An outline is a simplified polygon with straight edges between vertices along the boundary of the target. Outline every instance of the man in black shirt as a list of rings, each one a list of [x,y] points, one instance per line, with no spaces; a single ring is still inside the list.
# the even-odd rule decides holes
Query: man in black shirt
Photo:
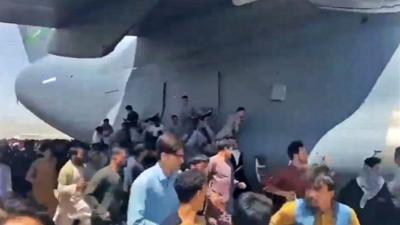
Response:
[[[174,185],[178,198],[180,202],[180,207],[177,212],[169,216],[161,225],[205,225],[205,218],[198,216],[198,212],[203,209],[206,195],[207,187],[207,181],[206,176],[202,173],[195,170],[188,170],[178,175]]]
[[[125,121],[130,123],[135,124],[138,122],[139,118],[139,116],[137,112],[132,109],[134,108],[130,105],[127,105],[125,108],[127,112],[127,119],[126,117]]]

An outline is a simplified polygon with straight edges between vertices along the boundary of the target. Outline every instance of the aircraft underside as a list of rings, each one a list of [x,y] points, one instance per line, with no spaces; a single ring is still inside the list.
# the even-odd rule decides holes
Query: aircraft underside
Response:
[[[327,12],[319,12],[299,20],[294,19],[274,31],[264,27],[261,20],[255,20],[252,26],[240,27],[242,21],[229,27],[214,25],[212,19],[202,27],[183,25],[172,32],[159,34],[153,38],[138,38],[136,65],[137,69],[130,75],[121,106],[131,103],[140,114],[149,115],[158,112],[164,112],[164,120],[179,109],[179,97],[185,94],[189,95],[193,104],[198,107],[207,106],[216,108],[218,129],[228,113],[232,113],[237,106],[245,106],[248,110],[248,118],[241,132],[241,149],[245,154],[247,162],[253,162],[255,156],[265,156],[270,169],[287,164],[286,147],[293,140],[300,139],[304,141],[309,149],[313,149],[319,140],[330,130],[347,119],[360,108],[397,49],[400,41],[399,15],[378,15],[366,17],[355,14],[346,14]],[[373,154],[376,149],[384,150],[386,146],[386,135],[367,135],[373,131],[375,113],[367,110],[363,117],[373,116],[360,126],[355,125],[343,132],[353,136],[352,140],[338,138],[324,149],[319,149],[319,156],[313,155],[313,160],[317,161],[325,156],[337,155],[333,163],[338,166],[343,159],[347,159],[340,172],[358,172],[364,158]],[[392,103],[381,106],[389,113],[377,132],[386,133],[389,127],[392,113],[399,109],[399,94],[400,78],[399,68],[389,72],[392,76],[393,85],[374,103],[379,108],[381,100]],[[286,99],[280,102],[269,100],[273,85],[285,85],[287,89]],[[392,149],[386,147],[386,155],[392,157]],[[124,115],[121,107],[120,115]]]
[[[246,107],[248,116],[240,135],[240,149],[244,153],[246,166],[252,169],[255,156],[265,157],[270,171],[287,164],[286,147],[292,140],[302,139],[308,148],[312,150],[327,133],[356,113],[363,104],[397,50],[400,42],[400,15],[390,14],[362,15],[358,14],[322,11],[309,4],[282,5],[274,7],[258,2],[243,8],[231,9],[210,12],[205,16],[194,17],[167,25],[154,32],[138,37],[134,68],[126,83],[115,122],[115,127],[119,125],[125,115],[123,107],[129,103],[144,117],[162,112],[164,121],[179,109],[180,96],[188,94],[194,107],[206,106],[215,108],[215,129],[218,130],[228,114],[240,106]],[[362,160],[377,148],[387,148],[387,140],[380,135],[364,135],[372,130],[374,125],[367,125],[365,129],[359,125],[343,131],[353,136],[353,140],[337,138],[318,148],[319,156],[313,155],[315,161],[329,154],[339,155],[333,166],[340,165],[340,160],[350,156],[341,172],[356,172],[362,165]],[[89,140],[95,125],[118,103],[114,100],[96,99],[92,101],[85,101],[79,110],[86,111],[99,108],[102,113],[89,113],[80,119],[90,121],[83,126],[66,122],[58,123],[55,115],[50,116],[51,112],[42,110],[39,116],[43,119],[52,118],[51,124],[74,137]],[[399,109],[399,70],[392,61],[395,68],[386,73],[393,81],[378,101],[391,102],[385,105],[388,117],[379,127],[385,135],[393,120],[392,113]],[[271,101],[270,96],[273,85],[286,86],[286,95],[284,101]],[[64,97],[70,102],[80,101],[78,97],[68,92]],[[373,115],[365,124],[374,120],[375,113],[363,111],[364,118]],[[19,100],[24,103],[23,93],[19,93]],[[356,145],[366,141],[372,146]],[[249,169],[249,176],[254,179],[254,173]],[[84,94],[87,86],[81,85],[81,89]],[[75,113],[74,117],[83,115]],[[108,106],[103,108],[102,103]]]

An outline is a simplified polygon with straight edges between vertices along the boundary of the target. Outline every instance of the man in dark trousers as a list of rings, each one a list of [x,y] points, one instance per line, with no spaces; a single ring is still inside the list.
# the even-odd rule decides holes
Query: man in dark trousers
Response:
[[[121,175],[123,167],[126,165],[128,154],[126,149],[121,147],[115,147],[112,152],[112,157],[110,165],[98,171],[90,181],[86,190],[86,195],[85,199],[92,209],[92,224],[100,225],[119,224],[125,220],[122,208],[127,197],[126,193],[123,190],[123,180]]]

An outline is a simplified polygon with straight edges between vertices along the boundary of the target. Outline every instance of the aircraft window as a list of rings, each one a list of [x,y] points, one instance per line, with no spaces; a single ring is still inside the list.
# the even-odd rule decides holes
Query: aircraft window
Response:
[[[56,80],[56,77],[53,77],[42,81],[42,84],[47,84],[53,82],[57,81]]]
[[[233,4],[236,6],[240,6],[251,3],[259,0],[232,0]]]
[[[371,13],[392,13],[400,11],[400,0],[386,0],[382,1],[372,0],[308,0],[313,4],[320,8],[329,10],[344,11],[356,12]]]
[[[105,94],[109,94],[114,93],[119,91],[119,89],[115,89],[113,90],[105,91]]]

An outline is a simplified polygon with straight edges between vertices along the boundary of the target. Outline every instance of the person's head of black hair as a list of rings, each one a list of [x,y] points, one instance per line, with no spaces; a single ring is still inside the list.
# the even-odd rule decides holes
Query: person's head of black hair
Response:
[[[178,116],[176,114],[172,114],[171,117],[171,119],[178,119]]]
[[[50,141],[45,141],[41,143],[38,150],[39,150],[39,152],[43,153],[48,150],[52,151],[53,147],[54,147],[52,142]]]
[[[236,112],[245,111],[245,107],[239,106],[236,110]]]
[[[89,145],[77,140],[75,140],[71,142],[69,148],[69,153],[70,157],[76,156],[77,155],[79,150],[83,150],[87,152],[88,151],[90,150],[90,146]]]
[[[106,144],[102,143],[95,143],[91,145],[91,149],[90,150],[94,152],[103,152],[108,151],[106,150],[110,147]]]
[[[182,204],[186,204],[190,202],[196,195],[199,191],[203,190],[203,189],[206,184],[207,180],[205,175],[197,171],[193,170],[188,170],[179,174],[176,179],[174,186],[179,200]]]
[[[371,168],[372,168],[381,163],[381,159],[377,157],[370,157],[364,160],[364,164]]]
[[[40,223],[37,224],[50,225],[54,225],[52,218],[50,218],[49,214],[48,216],[47,209],[28,199],[24,199],[15,197],[16,198],[12,198],[6,199],[3,203],[2,208],[5,213],[7,214],[8,218],[6,219],[11,220],[18,218],[27,217],[28,217]]]
[[[395,151],[394,156],[395,162],[399,167],[400,165],[400,146],[396,148]]]
[[[180,140],[180,139],[175,136],[174,134],[167,132],[166,132],[159,137],[156,143],[156,148],[159,153],[173,154],[178,153],[176,152],[182,149],[183,149],[183,144]]]
[[[112,157],[116,155],[119,155],[123,153],[128,155],[128,149],[126,147],[120,146],[114,146],[111,151],[111,155]]]
[[[161,122],[161,119],[159,113],[156,113],[156,114],[146,119],[144,122],[150,122],[156,125],[157,126],[159,126]]]
[[[134,110],[132,109],[134,108],[130,105],[127,105],[125,108],[125,110],[130,111]]]
[[[158,158],[148,152],[145,152],[145,154],[141,160],[140,162],[145,170],[146,169],[147,169],[153,166],[157,163],[158,159]]]
[[[237,200],[234,205],[234,211],[232,215],[232,225],[265,225],[269,224],[270,219],[272,215],[273,205],[272,201],[264,195],[250,192],[242,193]]]
[[[400,146],[396,148],[395,151],[395,158],[396,158],[400,159]]]
[[[109,124],[109,122],[110,122],[108,118],[107,118],[103,120],[104,125],[105,124]]]
[[[287,153],[290,160],[293,160],[295,154],[299,154],[300,148],[304,147],[304,145],[302,141],[298,140],[291,142],[289,146],[288,145]]]
[[[198,154],[188,159],[187,163],[189,166],[194,165],[201,163],[209,163],[209,157],[205,156],[207,155],[202,154]]]
[[[185,100],[188,100],[188,96],[187,95],[183,95],[181,98]]]
[[[217,151],[221,151],[225,150],[229,148],[234,148],[235,144],[235,140],[234,139],[229,137],[226,137],[218,140],[216,140],[216,143]]]

